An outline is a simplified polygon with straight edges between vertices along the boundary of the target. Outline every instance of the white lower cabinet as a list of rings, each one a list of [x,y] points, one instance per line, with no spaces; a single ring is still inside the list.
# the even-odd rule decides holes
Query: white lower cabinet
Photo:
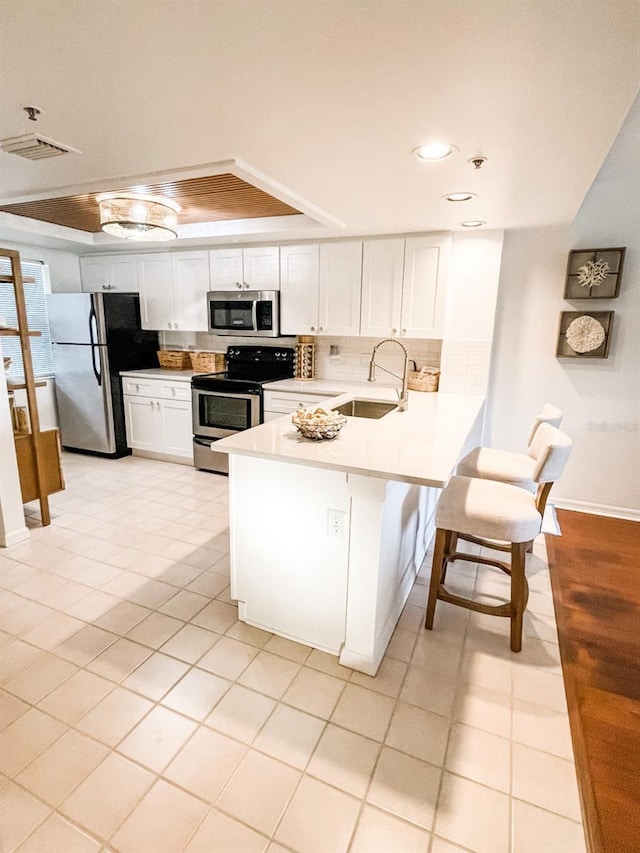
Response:
[[[126,377],[123,380],[127,445],[135,451],[191,462],[193,457],[193,445],[192,411],[190,387],[189,382],[167,382],[163,380],[143,379],[133,379]]]

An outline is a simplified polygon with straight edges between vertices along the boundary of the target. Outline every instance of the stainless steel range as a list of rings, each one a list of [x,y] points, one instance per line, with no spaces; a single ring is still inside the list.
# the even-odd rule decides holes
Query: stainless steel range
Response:
[[[271,381],[292,377],[294,373],[294,348],[286,347],[230,346],[227,350],[227,371],[223,373],[197,375],[192,378],[193,427],[194,437],[194,463],[197,468],[220,473],[228,473],[228,454],[213,451],[211,445],[217,440],[263,423],[263,385]]]

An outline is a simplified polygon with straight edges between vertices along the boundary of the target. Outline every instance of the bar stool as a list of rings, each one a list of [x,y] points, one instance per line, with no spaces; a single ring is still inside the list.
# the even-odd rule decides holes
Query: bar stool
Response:
[[[425,628],[432,630],[437,600],[442,600],[477,612],[511,618],[511,651],[520,652],[522,645],[522,625],[529,594],[525,573],[526,552],[541,529],[543,507],[554,482],[560,475],[571,452],[572,441],[564,432],[546,423],[538,427],[536,434],[543,446],[538,455],[533,473],[533,481],[539,483],[536,495],[520,487],[495,481],[454,475],[442,492],[436,513],[436,536],[425,622]],[[500,569],[511,577],[511,600],[500,605],[488,605],[450,593],[445,586],[447,565],[456,560],[487,564]],[[455,551],[457,538],[467,539],[490,549],[509,552],[510,563]]]
[[[534,473],[537,459],[543,447],[541,438],[538,434],[538,427],[544,423],[558,427],[563,417],[563,412],[551,404],[545,404],[540,414],[534,418],[527,442],[529,454],[521,454],[488,447],[476,447],[459,462],[456,473],[462,476],[493,480],[519,486],[532,492],[536,492],[537,482]]]

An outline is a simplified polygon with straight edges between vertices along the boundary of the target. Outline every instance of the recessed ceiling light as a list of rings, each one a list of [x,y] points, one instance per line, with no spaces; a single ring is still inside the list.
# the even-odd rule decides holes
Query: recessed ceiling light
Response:
[[[443,196],[443,199],[452,202],[463,202],[471,200],[477,198],[477,194],[470,192],[455,192]]]
[[[462,227],[469,228],[476,228],[487,224],[485,221],[477,220],[471,220],[469,221],[465,221],[458,224]]]
[[[414,149],[412,153],[419,159],[426,161],[437,161],[445,159],[458,150],[453,146],[449,144],[441,142],[432,142]]]

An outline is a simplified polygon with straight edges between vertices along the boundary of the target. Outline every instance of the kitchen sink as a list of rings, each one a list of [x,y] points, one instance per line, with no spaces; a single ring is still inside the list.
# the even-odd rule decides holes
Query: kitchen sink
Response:
[[[381,418],[398,407],[396,404],[379,401],[373,401],[367,400],[355,399],[332,408],[336,411],[347,416],[377,419]]]

